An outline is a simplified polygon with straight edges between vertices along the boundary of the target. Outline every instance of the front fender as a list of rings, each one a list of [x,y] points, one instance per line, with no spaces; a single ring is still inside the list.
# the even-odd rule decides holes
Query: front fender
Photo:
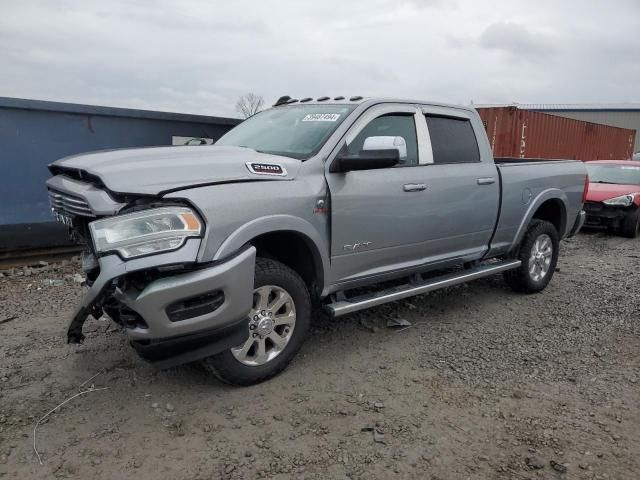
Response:
[[[569,203],[568,198],[565,192],[556,188],[549,188],[551,189],[544,190],[531,202],[519,226],[509,250],[513,250],[520,244],[528,226],[539,208],[545,201],[556,199],[561,201],[562,206],[561,231],[559,231],[560,238],[565,238],[567,231],[567,208]]]
[[[320,265],[316,265],[322,268],[322,279],[328,278],[329,268],[328,247],[326,241],[314,227],[311,223],[301,218],[291,215],[282,214],[280,215],[271,215],[255,219],[239,227],[226,238],[214,255],[213,260],[219,260],[231,255],[255,238],[261,235],[281,231],[288,231],[297,233],[306,238],[317,255]]]

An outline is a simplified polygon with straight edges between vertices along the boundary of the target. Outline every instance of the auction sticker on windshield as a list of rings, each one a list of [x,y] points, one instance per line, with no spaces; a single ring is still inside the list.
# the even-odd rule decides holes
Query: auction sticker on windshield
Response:
[[[317,113],[315,114],[308,114],[301,120],[304,122],[318,121],[323,122],[334,122],[338,120],[341,114],[329,113]]]

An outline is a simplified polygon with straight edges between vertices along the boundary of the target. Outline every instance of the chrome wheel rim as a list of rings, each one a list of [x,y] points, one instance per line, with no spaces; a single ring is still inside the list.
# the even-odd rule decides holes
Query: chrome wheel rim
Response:
[[[254,289],[253,295],[253,306],[249,316],[249,337],[245,343],[231,349],[233,356],[241,363],[248,366],[258,366],[263,365],[274,359],[284,350],[291,339],[295,327],[296,317],[295,304],[290,294],[282,288],[274,285],[268,285]]]
[[[538,237],[534,243],[530,253],[529,268],[529,274],[533,281],[537,282],[542,280],[548,273],[550,269],[553,252],[553,245],[550,236],[546,234],[543,234]]]

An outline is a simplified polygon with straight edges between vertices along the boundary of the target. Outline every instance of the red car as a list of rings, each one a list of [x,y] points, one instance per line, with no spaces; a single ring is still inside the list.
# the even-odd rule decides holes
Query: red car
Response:
[[[587,214],[586,221],[586,226],[603,226],[629,237],[637,237],[640,232],[640,162],[622,161],[593,161],[585,163],[590,181],[584,208]]]

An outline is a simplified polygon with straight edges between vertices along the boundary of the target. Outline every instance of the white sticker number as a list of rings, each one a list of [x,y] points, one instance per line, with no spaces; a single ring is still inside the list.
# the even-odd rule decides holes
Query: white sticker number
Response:
[[[329,113],[318,113],[316,114],[308,114],[301,120],[304,122],[318,121],[323,122],[334,122],[338,120],[341,114]]]

